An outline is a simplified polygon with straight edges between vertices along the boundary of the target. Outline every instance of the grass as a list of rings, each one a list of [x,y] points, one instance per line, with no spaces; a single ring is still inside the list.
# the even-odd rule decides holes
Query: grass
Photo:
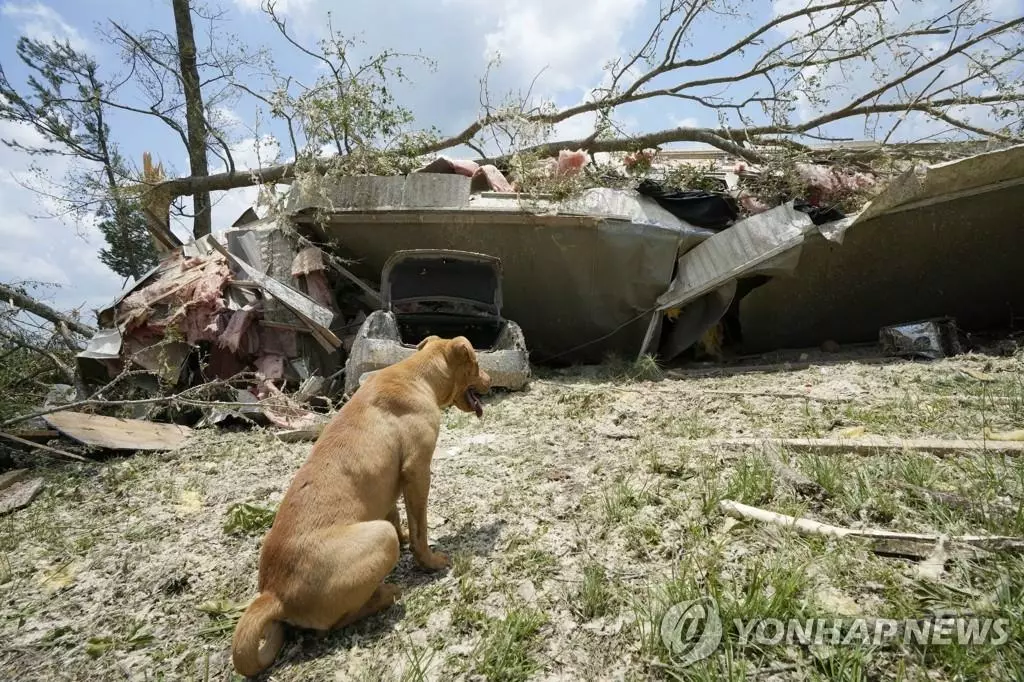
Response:
[[[548,678],[650,680],[1024,680],[1024,560],[1009,553],[953,557],[937,577],[920,576],[911,560],[876,555],[860,540],[800,536],[787,529],[723,517],[718,506],[725,499],[836,524],[923,533],[1024,535],[1024,460],[971,451],[940,458],[925,452],[827,455],[699,446],[685,442],[693,437],[828,435],[853,426],[872,434],[976,438],[983,430],[1024,428],[1022,358],[993,358],[984,382],[964,376],[960,366],[982,366],[976,357],[950,361],[803,371],[642,384],[640,368],[552,374],[523,394],[510,394],[485,412],[484,420],[448,411],[433,465],[430,541],[453,559],[448,572],[430,573],[419,570],[406,549],[389,580],[404,588],[399,604],[351,628],[319,636],[291,629],[272,677],[281,680],[527,680]],[[254,434],[200,433],[172,458],[145,453],[93,465],[41,463],[46,488],[31,506],[0,520],[0,666],[11,679],[232,679],[227,646],[242,607],[255,595],[258,550],[284,489],[310,450]],[[854,617],[919,619],[940,608],[1008,619],[1008,638],[1004,644],[929,646],[896,641],[879,647],[744,642],[734,619]],[[723,622],[723,642],[706,658],[683,668],[670,654],[659,632],[663,616],[674,604],[714,596]],[[859,385],[863,396],[855,401],[762,397],[765,392],[797,393],[832,380]],[[827,489],[824,499],[803,497],[776,474],[775,458]],[[624,414],[624,437],[610,437],[607,422]],[[704,388],[744,392],[741,397],[703,392]]]
[[[538,661],[532,654],[532,647],[547,619],[543,614],[536,610],[524,607],[515,607],[504,614],[502,618],[489,619],[483,638],[471,657],[473,661],[472,671],[490,682],[525,682],[540,666]]]
[[[604,567],[593,562],[584,568],[582,582],[572,601],[572,607],[582,620],[588,621],[611,614],[617,607],[617,589],[615,583],[610,579]]]
[[[228,534],[257,534],[267,532],[272,525],[276,514],[276,508],[269,508],[245,502],[232,505],[227,511],[227,519],[224,525],[224,532]]]

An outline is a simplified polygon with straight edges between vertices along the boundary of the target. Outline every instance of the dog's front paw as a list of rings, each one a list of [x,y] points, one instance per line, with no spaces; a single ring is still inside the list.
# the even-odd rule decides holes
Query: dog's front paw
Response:
[[[449,560],[446,554],[438,552],[430,552],[416,558],[418,563],[423,568],[434,571],[443,569],[449,566]]]

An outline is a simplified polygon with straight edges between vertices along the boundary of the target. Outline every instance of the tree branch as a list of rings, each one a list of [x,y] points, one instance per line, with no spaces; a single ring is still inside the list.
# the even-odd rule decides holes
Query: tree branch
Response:
[[[68,328],[90,339],[95,333],[95,329],[71,318],[36,300],[22,292],[5,284],[0,283],[0,296],[2,300],[13,306],[21,308],[56,325],[63,324]]]

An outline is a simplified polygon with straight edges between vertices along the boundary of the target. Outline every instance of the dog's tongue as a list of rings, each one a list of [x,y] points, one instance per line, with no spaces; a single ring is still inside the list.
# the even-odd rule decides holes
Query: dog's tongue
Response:
[[[482,418],[483,412],[483,405],[477,393],[471,388],[467,388],[465,394],[468,403],[474,410],[478,418]]]

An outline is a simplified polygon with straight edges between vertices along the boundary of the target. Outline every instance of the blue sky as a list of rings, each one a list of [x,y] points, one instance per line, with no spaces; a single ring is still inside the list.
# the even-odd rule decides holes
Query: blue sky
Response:
[[[503,63],[491,80],[494,93],[526,87],[540,71],[534,92],[562,106],[578,103],[601,79],[605,62],[644,42],[659,6],[654,0],[393,0],[371,3],[335,3],[328,0],[278,0],[277,7],[297,36],[309,45],[325,32],[327,10],[334,8],[333,25],[364,40],[367,55],[385,48],[426,55],[436,62],[435,73],[414,65],[408,69],[412,84],[397,88],[399,100],[414,111],[418,122],[453,134],[479,115],[479,80],[484,74],[488,55],[500,51]],[[0,147],[0,281],[40,280],[61,286],[42,295],[60,308],[84,306],[87,320],[93,321],[89,309],[110,301],[124,282],[104,268],[95,257],[101,241],[92,226],[42,217],[53,209],[52,203],[26,190],[28,159],[8,149]],[[170,0],[51,0],[0,0],[0,62],[16,83],[23,74],[13,52],[18,35],[66,38],[94,55],[106,73],[123,70],[115,50],[100,36],[111,18],[134,32],[156,27],[174,34]],[[284,43],[259,8],[259,0],[209,0],[208,5],[224,12],[215,37],[222,48],[241,43],[272,48],[279,71],[310,82],[318,75],[315,63]],[[116,139],[127,156],[139,164],[143,150],[152,152],[172,174],[187,174],[187,157],[179,139],[159,123],[120,114],[112,120]],[[697,56],[718,51],[778,11],[787,11],[804,0],[745,2],[747,17],[710,19],[697,27],[686,50]],[[715,116],[682,100],[658,100],[620,110],[619,118],[628,131],[655,130],[680,125],[716,125]],[[270,160],[267,145],[257,151],[255,141],[267,134],[281,134],[281,129],[259,116],[252,100],[240,100],[223,113],[236,121],[231,140],[237,165],[246,167]],[[255,198],[254,190],[237,190],[214,197],[215,228],[229,225]],[[575,138],[590,134],[592,118],[582,117],[560,124],[555,138]],[[891,3],[910,15],[950,4],[950,0],[924,0],[914,3]],[[1024,14],[1024,0],[991,0],[996,13],[1003,16]],[[715,75],[748,63],[750,56],[738,56],[729,62],[700,72],[699,76]],[[33,141],[27,131],[0,123],[0,137]],[[864,138],[863,121],[842,125],[839,130],[850,137]],[[900,135],[912,136],[928,132],[918,124],[906,125]],[[52,176],[60,176],[66,168],[57,160],[46,163]],[[206,27],[197,19],[196,30],[201,36]]]

